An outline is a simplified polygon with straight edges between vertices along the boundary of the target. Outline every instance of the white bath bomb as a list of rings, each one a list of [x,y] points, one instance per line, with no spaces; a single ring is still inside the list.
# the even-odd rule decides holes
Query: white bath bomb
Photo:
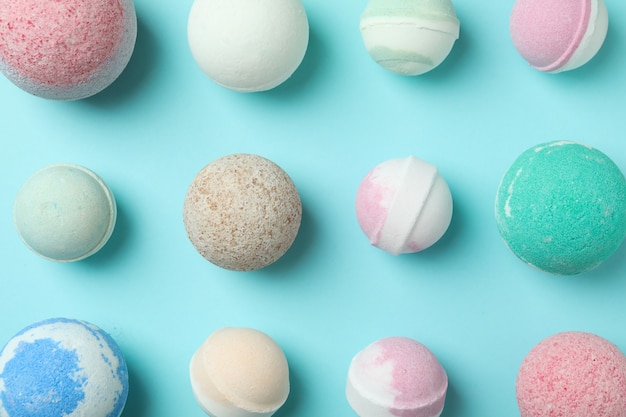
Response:
[[[305,10],[300,0],[195,0],[190,11],[188,22],[188,40],[193,57],[204,73],[219,85],[239,92],[254,92],[272,89],[287,80],[299,66],[305,55],[309,38],[309,26]]]

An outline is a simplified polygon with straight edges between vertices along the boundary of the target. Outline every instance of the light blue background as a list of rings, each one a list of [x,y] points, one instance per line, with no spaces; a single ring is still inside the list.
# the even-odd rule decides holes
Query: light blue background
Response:
[[[450,387],[443,417],[518,416],[514,387],[518,366],[529,349],[546,336],[564,330],[590,330],[626,349],[626,245],[595,271],[575,277],[557,277],[533,270],[513,256],[500,239],[493,217],[494,196],[501,176],[519,153],[538,143],[559,139],[580,141],[601,149],[626,171],[626,116],[626,2],[607,0],[611,28],[602,50],[588,65],[573,72],[551,75],[532,70],[513,48],[507,27],[513,0],[456,0],[462,33],[447,61],[428,75],[406,78],[382,70],[366,54],[357,25],[366,1],[304,0],[311,26],[310,47],[300,68],[289,81],[269,93],[235,94],[211,82],[194,63],[186,41],[186,23],[192,0],[136,0],[139,28],[136,50],[127,69],[113,85],[97,96],[78,102],[55,102],[33,97],[0,78],[0,245],[1,249],[0,345],[29,323],[61,315],[90,321],[112,334],[126,354],[132,385],[124,417],[202,417],[188,383],[188,363],[194,351],[212,331],[223,326],[250,326],[268,333],[283,347],[291,368],[292,395],[276,417],[353,416],[344,395],[346,373],[352,356],[378,338],[399,334],[420,340],[436,354],[448,372]],[[200,168],[223,155],[240,152],[255,153],[275,161],[291,176],[300,191],[304,207],[302,227],[293,248],[278,263],[258,272],[236,273],[219,269],[199,256],[188,241],[182,222],[182,206],[187,187]],[[34,255],[20,242],[12,223],[12,205],[19,187],[37,168],[57,162],[79,163],[97,172],[113,190],[119,206],[118,225],[108,245],[94,257],[74,264],[51,263]],[[422,253],[394,257],[370,246],[355,220],[355,192],[363,176],[379,162],[412,154],[438,166],[454,197],[454,216],[449,231],[439,243]]]

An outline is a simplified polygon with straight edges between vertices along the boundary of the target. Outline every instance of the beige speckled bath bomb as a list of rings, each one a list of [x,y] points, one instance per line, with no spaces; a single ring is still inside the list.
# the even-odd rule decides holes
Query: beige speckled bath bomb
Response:
[[[194,179],[189,188],[185,200],[183,217],[188,236],[192,244],[202,256],[217,266],[234,271],[247,271],[261,269],[275,262],[289,249],[295,239],[301,222],[302,208],[298,191],[289,176],[278,165],[260,156],[248,154],[234,154],[220,158],[203,168]]]

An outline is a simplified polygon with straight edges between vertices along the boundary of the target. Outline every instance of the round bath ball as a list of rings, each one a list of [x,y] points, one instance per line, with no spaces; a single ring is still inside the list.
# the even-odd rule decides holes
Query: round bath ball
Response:
[[[215,265],[229,270],[246,271],[261,269],[273,263],[283,256],[295,240],[301,222],[302,206],[298,191],[289,176],[279,166],[265,158],[249,154],[236,154],[223,157],[211,163],[202,169],[193,180],[185,196],[183,220],[190,241],[200,254]]]
[[[519,369],[516,384],[516,394],[521,417],[568,417],[577,416],[600,417],[623,417],[626,413],[626,358],[614,344],[594,334],[583,332],[563,332],[551,336],[538,343],[525,357]]]
[[[74,319],[56,318],[39,322],[25,328],[12,338],[0,353],[0,416],[7,417],[86,417],[120,417],[127,398],[129,382],[127,367],[120,348],[108,334],[93,324]]]
[[[268,417],[274,414],[285,402],[289,394],[290,388],[288,363],[280,346],[266,334],[255,329],[226,327],[213,332],[194,354],[190,363],[190,377],[193,393],[200,407],[211,417]]]
[[[546,72],[553,73],[575,69],[585,64],[597,54],[605,39],[608,28],[608,14],[604,0],[517,0],[513,7],[510,18],[510,31],[513,43],[515,47],[523,58],[535,69]]]
[[[360,227],[373,245],[394,255],[417,252],[432,246],[445,234],[451,221],[453,206],[450,190],[446,182],[439,173],[437,167],[423,160],[411,156],[407,158],[394,159],[383,162],[370,171],[362,181],[358,189],[356,199],[356,215]]]
[[[537,269],[558,275],[573,275],[592,270],[617,250],[626,236],[626,180],[618,167],[604,154],[598,150],[583,144],[565,141],[557,141],[539,145],[527,150],[517,158],[502,178],[495,200],[495,218],[500,234],[512,252],[529,265]]]
[[[364,43],[369,54],[379,65],[388,70],[401,75],[418,75],[428,72],[441,64],[450,53],[455,42],[459,36],[460,24],[450,0],[369,0],[360,20],[360,29]]]
[[[309,35],[309,27],[306,12],[300,0],[260,0],[252,2],[248,0],[195,0],[190,11],[188,22],[188,41],[193,57],[203,72],[216,83],[231,90],[242,92],[255,92],[269,90],[283,83],[296,71],[303,59],[308,45]]]
[[[388,417],[399,416],[422,417],[437,417],[441,415],[444,405],[448,384],[447,374],[436,357],[427,347],[416,341],[406,337],[387,337],[379,340],[371,344],[358,353],[352,360],[348,372],[346,394],[349,404],[359,417]]]
[[[137,30],[137,24],[134,6],[131,0],[0,0],[0,71],[17,86],[34,95],[49,99],[62,100],[75,100],[92,96],[110,85],[121,73],[128,63],[134,48]]]
[[[111,191],[97,174],[82,166],[71,164],[56,164],[42,168],[27,179],[17,194],[14,206],[14,222],[18,233],[25,244],[34,252],[49,260],[65,262],[82,260],[96,253],[106,244],[114,229],[117,212],[115,199]]]

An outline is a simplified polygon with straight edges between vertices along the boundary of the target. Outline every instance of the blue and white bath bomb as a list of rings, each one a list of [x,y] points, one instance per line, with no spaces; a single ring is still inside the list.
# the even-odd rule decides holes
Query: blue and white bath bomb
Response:
[[[111,336],[93,324],[73,319],[55,318],[39,322],[25,328],[12,338],[0,353],[0,417],[120,417],[128,394],[128,371],[121,350]]]

